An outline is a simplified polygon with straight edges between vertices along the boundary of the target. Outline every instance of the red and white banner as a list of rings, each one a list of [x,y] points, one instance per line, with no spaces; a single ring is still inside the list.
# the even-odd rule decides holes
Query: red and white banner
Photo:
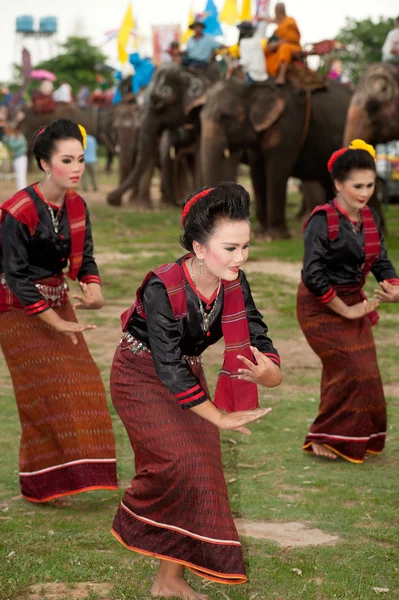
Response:
[[[270,0],[257,0],[257,11],[256,16],[262,18],[268,17],[270,13]]]
[[[153,62],[157,65],[164,61],[167,55],[167,51],[173,41],[181,42],[181,28],[180,24],[166,24],[164,25],[156,25],[152,27],[153,51]]]

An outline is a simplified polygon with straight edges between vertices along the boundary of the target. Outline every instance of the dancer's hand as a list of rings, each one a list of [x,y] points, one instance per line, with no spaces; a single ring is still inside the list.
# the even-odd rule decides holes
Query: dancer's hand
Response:
[[[274,387],[279,385],[282,380],[282,375],[278,366],[255,347],[250,347],[256,361],[256,364],[240,354],[236,357],[243,362],[249,369],[239,369],[237,378],[246,381],[267,387]]]
[[[103,306],[104,302],[100,285],[96,283],[88,284],[81,282],[79,284],[84,296],[75,295],[71,296],[79,302],[74,304],[74,309],[98,309]]]
[[[348,306],[346,310],[345,317],[348,319],[353,320],[361,318],[367,315],[375,310],[380,304],[380,300],[376,299],[374,300],[365,300],[352,306]]]
[[[60,318],[53,326],[56,330],[71,338],[71,339],[74,344],[78,344],[78,339],[75,333],[81,333],[84,331],[96,329],[96,325],[86,325],[67,321]]]
[[[245,425],[261,418],[272,411],[271,407],[264,409],[260,409],[240,411],[232,413],[220,413],[219,421],[216,426],[223,430],[235,430],[247,435],[252,435],[251,431],[245,427]]]
[[[382,302],[399,302],[399,285],[394,285],[384,280],[385,281],[379,282],[382,289],[378,289],[374,290],[374,294],[377,299]]]

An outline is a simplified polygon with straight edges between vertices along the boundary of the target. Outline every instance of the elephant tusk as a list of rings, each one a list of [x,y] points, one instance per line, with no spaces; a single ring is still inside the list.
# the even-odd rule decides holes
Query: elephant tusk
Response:
[[[171,160],[175,160],[176,156],[176,150],[174,145],[172,145],[169,150],[169,155]]]
[[[224,157],[225,159],[229,159],[231,155],[230,152],[229,148],[226,147],[224,150]]]

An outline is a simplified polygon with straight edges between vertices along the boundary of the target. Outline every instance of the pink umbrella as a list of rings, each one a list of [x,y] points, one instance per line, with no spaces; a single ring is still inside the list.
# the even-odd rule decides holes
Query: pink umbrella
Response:
[[[47,70],[43,69],[40,69],[36,70],[32,70],[29,76],[33,79],[44,80],[55,81],[57,76],[53,73]]]

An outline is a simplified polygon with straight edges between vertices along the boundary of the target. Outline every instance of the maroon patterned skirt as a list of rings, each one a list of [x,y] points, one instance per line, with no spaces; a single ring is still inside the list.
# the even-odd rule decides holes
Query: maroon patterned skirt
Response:
[[[8,312],[0,312],[0,345],[11,374],[22,430],[19,458],[21,493],[26,500],[39,503],[65,496],[98,489],[118,490],[117,481],[114,435],[104,387],[99,370],[92,358],[82,334],[77,334],[78,341],[77,345],[35,316],[28,316],[25,310],[8,306]],[[61,318],[70,321],[76,321],[76,315],[68,300],[64,305],[53,308]]]
[[[322,444],[349,461],[355,463],[362,463],[366,453],[380,453],[384,448],[386,433],[386,405],[377,361],[375,345],[369,317],[353,320],[346,319],[334,312],[316,298],[301,281],[297,297],[297,315],[300,326],[309,344],[322,361],[321,395],[319,413],[305,440],[304,450],[312,452],[312,443]],[[360,290],[339,296],[349,307],[362,301]]]
[[[182,410],[172,393],[166,388],[156,374],[151,354],[136,343],[132,345],[124,339],[116,351],[111,372],[111,394],[113,403],[127,431],[134,452],[136,475],[125,492],[113,523],[112,533],[128,549],[185,565],[198,575],[226,584],[238,584],[247,581],[241,546],[230,509],[222,465],[219,431],[216,427],[190,410]],[[194,374],[198,377],[203,388],[207,389],[200,361],[196,358],[189,361]]]

